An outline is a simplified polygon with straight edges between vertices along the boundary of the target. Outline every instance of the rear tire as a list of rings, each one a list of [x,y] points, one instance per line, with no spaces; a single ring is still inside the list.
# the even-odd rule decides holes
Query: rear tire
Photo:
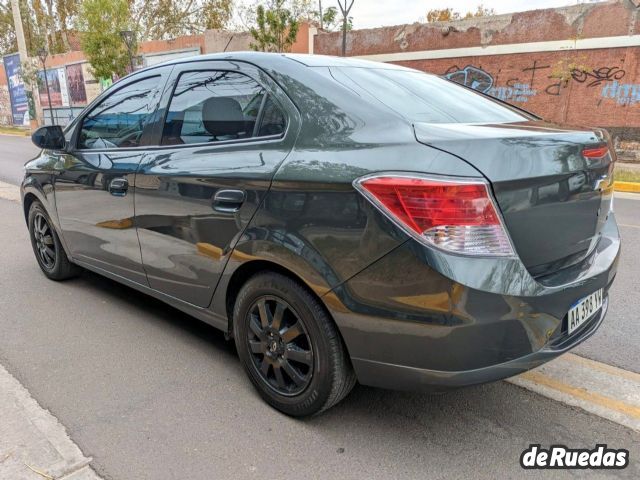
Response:
[[[298,417],[317,414],[333,406],[345,397],[355,385],[356,379],[345,348],[336,326],[321,304],[308,290],[292,279],[279,273],[270,272],[258,274],[248,280],[238,294],[233,313],[234,336],[236,347],[245,370],[254,386],[267,403],[285,414]]]
[[[38,264],[45,275],[50,279],[58,281],[68,279],[76,276],[80,273],[80,268],[70,262],[62,246],[58,235],[49,216],[41,203],[35,200],[29,208],[28,223],[29,231],[31,242]]]

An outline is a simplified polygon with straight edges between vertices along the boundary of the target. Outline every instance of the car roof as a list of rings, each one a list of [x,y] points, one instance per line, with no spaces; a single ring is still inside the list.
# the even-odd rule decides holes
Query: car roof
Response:
[[[199,55],[169,60],[154,66],[174,65],[197,61],[219,60],[236,61],[244,61],[255,65],[267,69],[284,60],[290,60],[307,67],[352,67],[403,70],[412,70],[404,67],[386,63],[377,62],[351,57],[339,57],[323,55],[303,54],[273,53],[249,51],[239,51],[237,52],[227,52]]]

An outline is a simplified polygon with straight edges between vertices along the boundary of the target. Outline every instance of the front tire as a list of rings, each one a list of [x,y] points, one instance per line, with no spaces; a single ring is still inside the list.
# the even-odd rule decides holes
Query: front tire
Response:
[[[334,323],[318,300],[305,288],[290,278],[274,272],[258,274],[247,281],[238,294],[233,313],[234,336],[236,347],[245,370],[254,386],[265,401],[285,414],[293,416],[305,416],[317,414],[336,404],[349,393],[356,381],[345,347]]]
[[[62,246],[58,235],[48,214],[40,202],[34,201],[29,209],[28,222],[29,232],[32,246],[38,263],[43,273],[50,279],[58,281],[68,279],[78,275],[80,268],[70,262]]]

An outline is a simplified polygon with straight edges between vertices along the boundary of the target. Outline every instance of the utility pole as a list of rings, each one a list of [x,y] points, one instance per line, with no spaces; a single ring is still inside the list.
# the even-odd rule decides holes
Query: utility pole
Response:
[[[338,0],[338,4],[340,8],[341,12],[343,16],[342,39],[342,56],[345,57],[346,55],[346,38],[348,22],[348,16],[351,9],[354,3],[354,0],[351,0],[350,4],[348,4],[349,0]]]
[[[319,22],[320,30],[322,30],[324,29],[323,22],[323,13],[322,4],[322,0],[319,0]]]
[[[20,58],[21,64],[27,62],[28,58],[26,46],[26,40],[25,42],[23,27],[19,5],[19,0],[11,0],[14,25],[15,32],[18,46],[18,50]]]
[[[51,119],[52,125],[57,125],[57,113],[54,121],[53,109],[51,102],[50,90],[48,80],[48,75],[46,67],[46,59],[48,55],[47,49],[43,47],[38,50],[38,55],[42,63],[43,67],[46,88],[48,99],[49,107],[49,111]],[[46,118],[43,119],[43,124],[46,123]],[[43,116],[44,118],[44,106],[42,110],[43,112]]]
[[[27,65],[29,61],[21,16],[19,0],[11,0],[13,18],[14,22],[14,28],[18,47],[18,51],[21,65],[21,71]],[[29,103],[29,110],[31,110],[31,103],[33,98],[31,90],[31,85],[29,85],[25,82],[24,86],[26,95]]]

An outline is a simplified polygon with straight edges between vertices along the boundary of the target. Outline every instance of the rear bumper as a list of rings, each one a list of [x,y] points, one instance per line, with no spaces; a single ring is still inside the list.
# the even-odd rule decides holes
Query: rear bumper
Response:
[[[608,301],[607,296],[601,310],[577,333],[560,346],[556,347],[549,345],[534,353],[506,362],[472,370],[456,371],[444,371],[410,367],[357,358],[352,358],[352,362],[360,383],[371,386],[396,390],[419,391],[439,391],[495,381],[517,375],[541,365],[568,351],[593,335],[600,326],[605,318]]]
[[[620,250],[620,241],[614,215],[610,215],[597,249],[580,264],[539,281],[532,278],[518,260],[501,260],[449,258],[433,252],[410,240],[323,297],[342,334],[360,383],[378,387],[406,390],[439,390],[487,382],[512,376],[540,365],[571,349],[595,333],[605,317],[609,299],[608,292],[616,273]],[[570,336],[567,333],[567,313],[576,302],[602,287],[605,298],[602,309]]]

